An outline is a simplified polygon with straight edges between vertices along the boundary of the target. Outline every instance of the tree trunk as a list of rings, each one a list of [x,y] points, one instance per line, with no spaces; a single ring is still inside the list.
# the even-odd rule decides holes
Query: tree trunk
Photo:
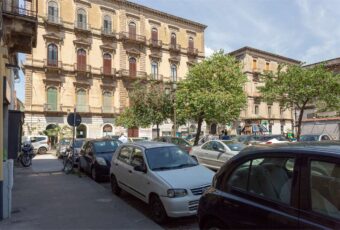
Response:
[[[159,134],[160,134],[159,128],[159,124],[156,124],[157,134],[157,138],[161,137],[160,136]]]
[[[200,137],[201,129],[203,121],[203,119],[201,116],[198,120],[197,124],[198,122],[198,125],[197,130],[194,143],[195,146],[199,144],[198,143]]]
[[[303,106],[300,111],[300,115],[299,113],[297,128],[298,128],[297,131],[297,141],[300,141],[301,130],[302,120],[305,108],[304,106]]]

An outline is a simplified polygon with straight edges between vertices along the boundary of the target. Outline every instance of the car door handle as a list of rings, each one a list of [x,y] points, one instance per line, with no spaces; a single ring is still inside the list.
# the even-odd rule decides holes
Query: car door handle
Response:
[[[132,170],[128,170],[129,173],[132,173]]]

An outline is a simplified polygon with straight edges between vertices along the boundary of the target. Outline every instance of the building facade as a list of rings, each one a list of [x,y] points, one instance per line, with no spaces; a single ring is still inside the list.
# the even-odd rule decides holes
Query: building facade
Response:
[[[82,117],[82,123],[77,130],[77,137],[97,138],[108,135],[113,135],[125,132],[132,136],[141,136],[152,137],[152,129],[137,129],[128,131],[120,127],[115,127],[115,118],[129,106],[129,94],[135,81],[141,79],[169,82],[176,82],[184,78],[190,66],[204,58],[204,25],[181,18],[124,0],[76,0],[72,1],[50,0],[39,0],[38,27],[37,31],[38,37],[37,46],[31,55],[27,55],[25,65],[26,85],[25,90],[25,125],[24,129],[26,134],[36,134],[54,125],[58,125],[62,127],[67,125],[67,115],[76,108]],[[162,134],[171,133],[172,124],[166,124],[161,127]]]
[[[265,133],[276,134],[284,134],[293,132],[294,126],[294,115],[291,109],[284,109],[276,102],[269,104],[262,100],[261,95],[258,89],[259,86],[263,86],[263,82],[261,82],[260,76],[267,71],[271,71],[276,72],[280,63],[284,64],[293,65],[300,64],[300,61],[249,47],[244,47],[230,53],[228,53],[243,63],[243,68],[248,80],[244,87],[247,97],[247,106],[241,113],[239,121],[235,122],[233,125],[233,132],[246,134],[250,134],[261,131],[260,129],[264,126]]]
[[[335,140],[340,140],[340,111],[335,111],[319,112],[315,105],[309,105],[307,109],[305,110],[304,115],[302,119],[301,134],[320,134],[325,133],[331,136]],[[316,65],[324,64],[327,69],[331,71],[335,74],[340,74],[340,58],[336,58],[304,66],[305,68],[309,68]]]

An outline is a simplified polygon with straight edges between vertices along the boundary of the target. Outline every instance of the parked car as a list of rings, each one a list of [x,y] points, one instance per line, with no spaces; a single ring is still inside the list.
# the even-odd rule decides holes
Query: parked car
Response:
[[[164,137],[155,138],[154,141],[169,143],[170,143],[174,144],[178,146],[183,150],[188,153],[191,151],[192,147],[192,146],[189,142],[184,139],[179,137],[163,136]]]
[[[72,139],[70,138],[64,138],[62,139],[61,139],[59,143],[57,145],[56,152],[56,156],[59,158],[65,157],[67,153],[67,149],[69,146]]]
[[[233,141],[213,140],[207,142],[200,146],[194,147],[190,153],[191,156],[201,164],[207,167],[214,169],[219,169],[224,163],[237,154],[247,146],[242,143],[237,142]]]
[[[284,143],[288,143],[290,142],[289,139],[282,135],[265,135],[263,136],[259,136],[257,140],[259,143],[260,144],[273,144]]]
[[[80,170],[85,172],[91,175],[92,179],[98,181],[103,178],[108,178],[110,174],[109,174],[112,156],[115,152],[118,147],[121,143],[119,140],[105,139],[97,139],[95,140],[90,140],[85,142],[80,152],[79,162],[79,166]]]
[[[89,141],[89,139],[75,139],[74,146],[75,149],[74,154],[74,164],[77,165],[79,161],[80,153],[84,143],[87,141]],[[72,154],[73,144],[73,140],[72,140],[69,145],[67,150],[68,154]]]
[[[227,162],[214,177],[212,188],[207,190],[200,200],[198,211],[199,225],[201,229],[234,229],[238,228],[251,229],[340,229],[340,143],[330,142],[326,143],[296,143],[273,145],[266,145],[247,148]]]
[[[35,153],[40,154],[46,154],[49,149],[50,149],[48,137],[44,135],[38,135],[34,136],[25,136],[22,138],[22,142],[29,141],[33,145],[34,151]]]
[[[195,215],[197,210],[198,201],[204,190],[210,186],[213,175],[212,171],[200,165],[185,152],[176,145],[170,143],[152,142],[138,142],[124,144],[119,147],[112,159],[110,174],[111,176],[111,184],[112,192],[119,195],[122,189],[130,193],[145,202],[149,204],[153,218],[156,222],[161,223],[167,220],[167,217],[178,217]]]
[[[326,134],[305,134],[307,135],[302,135],[300,136],[300,140],[301,142],[318,141],[328,141],[333,139],[328,135]]]

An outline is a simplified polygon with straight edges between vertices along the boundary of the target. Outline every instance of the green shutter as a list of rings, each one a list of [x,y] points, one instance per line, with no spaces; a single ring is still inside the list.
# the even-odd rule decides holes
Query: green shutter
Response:
[[[80,112],[86,112],[87,108],[86,107],[87,103],[86,102],[86,91],[84,90],[79,90],[77,93],[77,110]]]
[[[51,111],[56,111],[57,109],[57,101],[58,103],[57,94],[57,89],[55,88],[49,88],[47,92],[47,109]]]

